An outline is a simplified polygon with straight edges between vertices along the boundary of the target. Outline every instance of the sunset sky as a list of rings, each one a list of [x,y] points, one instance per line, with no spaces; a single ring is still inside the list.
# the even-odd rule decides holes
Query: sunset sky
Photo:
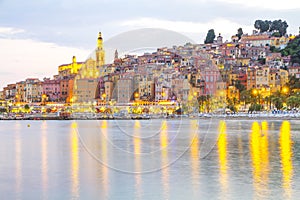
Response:
[[[229,0],[162,0],[158,1],[142,0],[89,0],[85,1],[79,0],[0,0],[0,90],[9,83],[14,83],[29,77],[49,77],[57,73],[57,67],[61,64],[70,63],[73,55],[77,56],[77,61],[84,61],[96,46],[97,32],[102,31],[105,41],[124,32],[141,28],[158,28],[171,30],[183,34],[198,43],[202,43],[208,30],[213,28],[217,34],[221,33],[228,41],[231,35],[235,34],[240,26],[246,33],[251,33],[254,28],[253,24],[256,19],[272,20],[279,19],[286,20],[289,25],[288,33],[299,34],[300,3],[295,0],[280,1],[276,0],[266,0],[262,1],[256,0],[249,1]]]

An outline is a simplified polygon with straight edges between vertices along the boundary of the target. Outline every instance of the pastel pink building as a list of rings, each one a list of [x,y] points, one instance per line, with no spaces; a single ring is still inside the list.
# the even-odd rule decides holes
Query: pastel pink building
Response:
[[[47,101],[59,101],[60,95],[60,80],[56,79],[52,80],[49,78],[44,78],[43,87],[43,94],[46,94],[47,96]]]

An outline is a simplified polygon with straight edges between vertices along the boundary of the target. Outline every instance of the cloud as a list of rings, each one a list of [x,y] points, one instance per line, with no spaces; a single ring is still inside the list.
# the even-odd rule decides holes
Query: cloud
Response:
[[[159,28],[166,29],[182,33],[193,33],[194,36],[195,33],[199,34],[198,38],[205,38],[206,34],[209,29],[214,29],[216,34],[220,33],[228,39],[234,34],[235,34],[238,28],[242,26],[244,33],[252,31],[252,26],[246,26],[226,19],[218,18],[206,23],[200,22],[182,21],[178,21],[162,20],[154,18],[139,18],[137,19],[129,20],[121,22],[120,23],[121,26],[125,26],[135,28],[145,28],[149,27],[154,28]]]
[[[300,8],[300,4],[299,4],[298,0],[287,0],[283,1],[275,0],[263,0],[265,1],[259,0],[244,1],[238,0],[217,0],[217,1],[225,3],[237,4],[242,6],[251,7],[263,8],[273,10],[281,10],[296,9]]]
[[[1,56],[0,77],[0,90],[9,83],[14,83],[29,77],[36,77],[38,78],[49,77],[57,73],[57,67],[62,64],[67,63],[71,63],[73,54],[77,57],[77,61],[83,61],[86,59],[90,52],[86,50],[70,47],[61,46],[51,43],[41,42],[32,40],[24,39],[0,39],[0,52]]]
[[[0,36],[3,35],[3,36],[6,35],[12,35],[21,33],[25,32],[25,30],[16,28],[8,27],[0,27]]]

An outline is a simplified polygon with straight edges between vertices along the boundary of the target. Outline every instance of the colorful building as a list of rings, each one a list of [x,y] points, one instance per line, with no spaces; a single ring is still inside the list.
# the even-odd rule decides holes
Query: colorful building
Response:
[[[60,80],[56,79],[44,78],[44,80],[42,86],[42,95],[44,95],[44,93],[47,97],[47,101],[54,102],[59,101],[61,96],[60,93],[61,93],[60,86]]]

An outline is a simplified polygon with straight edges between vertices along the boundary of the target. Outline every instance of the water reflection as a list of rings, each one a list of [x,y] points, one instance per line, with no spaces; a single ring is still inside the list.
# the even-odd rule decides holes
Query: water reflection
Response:
[[[70,148],[71,156],[71,190],[72,198],[75,199],[79,198],[79,148],[78,144],[79,145],[77,133],[77,123],[75,122],[74,121],[71,125],[72,128],[70,134],[71,150]]]
[[[133,140],[134,144],[134,152],[135,172],[137,172],[137,174],[135,176],[135,185],[136,197],[137,199],[141,199],[142,198],[141,195],[142,193],[141,188],[142,182],[141,173],[138,173],[142,171],[141,166],[141,137],[140,133],[141,127],[140,121],[136,120],[135,119],[134,130],[134,136]]]
[[[190,124],[191,128],[190,129],[190,138],[191,142],[190,153],[191,166],[193,190],[193,191],[196,197],[199,192],[199,188],[195,186],[197,186],[199,182],[199,156],[199,144],[198,129],[199,129],[197,120],[192,120]]]
[[[269,190],[268,189],[269,166],[269,159],[268,138],[268,126],[267,122],[262,122],[261,128],[258,122],[254,122],[252,125],[252,131],[250,135],[250,149],[252,161],[253,180],[254,184],[255,194],[258,198],[262,196],[263,195],[268,195]]]
[[[102,166],[102,181],[103,195],[103,199],[106,199],[108,195],[109,186],[108,167],[106,166],[108,163],[108,125],[106,120],[103,120],[101,126],[101,155],[102,155],[101,159],[103,163]]]
[[[161,159],[162,177],[163,193],[164,199],[169,199],[169,168],[167,165],[169,164],[168,157],[168,128],[167,121],[164,120],[161,125],[160,139],[161,153]]]
[[[223,121],[221,121],[219,125],[219,137],[217,145],[218,145],[219,161],[219,179],[221,186],[221,191],[222,189],[221,195],[228,194],[228,174],[227,169],[228,171],[227,156],[227,142],[226,123]]]
[[[285,192],[285,197],[287,198],[291,198],[292,194],[292,190],[291,183],[293,175],[293,163],[292,158],[293,154],[292,149],[292,143],[290,129],[290,124],[288,121],[284,121],[282,124],[280,131],[279,143],[280,147],[281,164],[283,177],[282,180],[282,186]]]
[[[42,182],[43,194],[43,198],[44,200],[47,196],[48,180],[48,150],[47,133],[47,122],[45,121],[42,122],[42,128],[41,126],[42,131],[41,136],[41,168]]]
[[[16,127],[15,142],[15,172],[16,186],[15,191],[16,189],[16,199],[21,199],[22,187],[22,150],[22,146],[21,131],[21,127],[20,123],[16,123]]]

